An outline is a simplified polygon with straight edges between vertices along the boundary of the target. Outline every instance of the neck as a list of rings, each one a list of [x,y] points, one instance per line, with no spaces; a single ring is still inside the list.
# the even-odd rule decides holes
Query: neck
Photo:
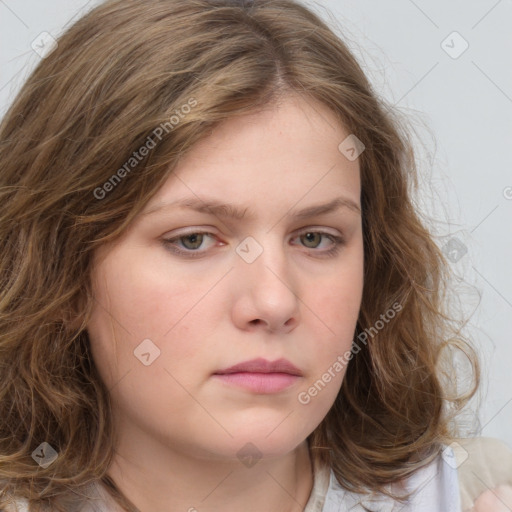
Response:
[[[164,512],[173,511],[196,512],[237,512],[241,510],[248,512],[303,512],[313,487],[313,471],[307,443],[305,440],[293,451],[281,457],[260,459],[254,465],[246,466],[239,461],[216,459],[194,458],[186,453],[168,449],[162,450],[162,446],[131,446],[127,450],[120,444],[108,473],[122,493],[142,512]]]

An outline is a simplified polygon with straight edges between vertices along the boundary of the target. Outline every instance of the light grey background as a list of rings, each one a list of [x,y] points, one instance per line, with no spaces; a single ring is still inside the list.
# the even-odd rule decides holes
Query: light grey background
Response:
[[[512,446],[512,226],[512,2],[508,0],[456,1],[428,0],[349,0],[306,1],[343,36],[362,64],[378,94],[406,116],[415,135],[421,174],[421,192],[417,197],[418,204],[431,220],[431,227],[441,247],[451,247],[455,250],[448,253],[455,276],[454,288],[466,314],[473,313],[469,322],[468,331],[480,353],[484,370],[479,420],[474,429],[482,435],[500,438]],[[30,71],[41,58],[30,46],[41,39],[40,34],[46,32],[56,37],[74,20],[100,2],[96,0],[0,0],[0,117],[4,113]]]

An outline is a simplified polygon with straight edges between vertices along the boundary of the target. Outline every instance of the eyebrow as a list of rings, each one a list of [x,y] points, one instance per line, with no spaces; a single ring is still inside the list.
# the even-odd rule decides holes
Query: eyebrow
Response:
[[[141,214],[144,216],[149,216],[158,212],[164,209],[169,209],[174,207],[185,208],[201,213],[211,214],[220,217],[241,220],[244,218],[248,208],[218,201],[218,200],[206,198],[203,200],[191,197],[179,199],[175,201],[159,203]],[[310,206],[300,210],[288,212],[286,216],[301,219],[312,217],[333,212],[339,209],[345,208],[355,212],[361,215],[361,210],[358,204],[349,198],[343,197],[338,197],[326,203]],[[252,214],[248,217],[253,218]]]

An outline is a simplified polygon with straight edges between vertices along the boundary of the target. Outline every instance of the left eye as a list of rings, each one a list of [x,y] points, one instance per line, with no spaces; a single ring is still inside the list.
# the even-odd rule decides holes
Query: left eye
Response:
[[[176,254],[186,257],[199,257],[206,253],[208,249],[198,250],[203,246],[203,242],[208,238],[217,238],[212,233],[206,232],[193,232],[172,238],[162,240],[167,248]],[[325,255],[334,255],[343,243],[343,239],[341,237],[328,233],[320,231],[305,231],[295,236],[293,240],[300,239],[302,244],[309,249],[319,249],[323,239],[328,239],[332,242],[328,247],[323,250],[315,250],[314,252]]]
[[[317,248],[321,242],[323,237],[325,238],[327,237],[333,239],[333,235],[330,235],[326,233],[320,232],[311,231],[298,235],[301,240],[306,242],[306,247],[309,248]],[[307,244],[312,244],[311,246]]]

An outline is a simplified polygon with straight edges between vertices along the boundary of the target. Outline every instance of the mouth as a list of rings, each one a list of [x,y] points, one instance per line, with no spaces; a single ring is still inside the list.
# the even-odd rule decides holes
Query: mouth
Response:
[[[302,377],[302,373],[299,369],[286,359],[282,359],[272,362],[259,358],[234,365],[216,372],[212,375],[226,385],[239,387],[261,394],[275,393],[286,389],[299,381]]]
[[[262,358],[259,358],[239,363],[224,369],[219,370],[214,374],[228,374],[244,372],[255,373],[281,373],[298,376],[302,376],[302,372],[294,365],[286,359],[282,358],[272,362]]]

